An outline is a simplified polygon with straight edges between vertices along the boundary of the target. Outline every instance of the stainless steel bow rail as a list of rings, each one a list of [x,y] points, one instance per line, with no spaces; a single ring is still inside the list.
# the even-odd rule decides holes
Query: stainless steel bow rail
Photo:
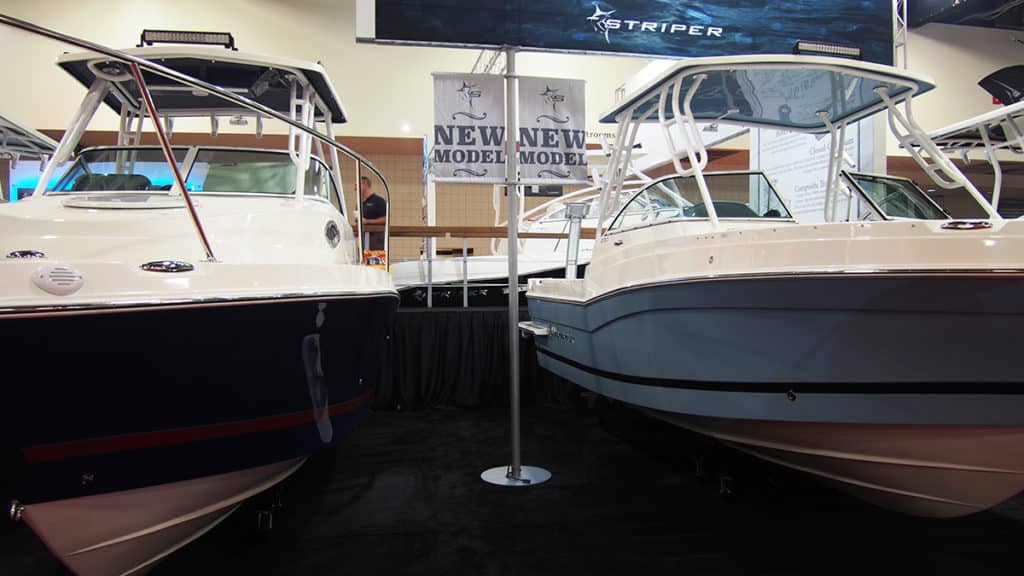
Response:
[[[357,178],[361,173],[362,166],[366,168],[380,180],[384,187],[385,197],[390,206],[390,188],[384,175],[365,157],[326,134],[248,98],[140,57],[50,29],[4,14],[0,14],[0,24],[96,53],[127,64],[131,67],[148,111],[163,147],[168,137],[162,127],[150,94],[138,70],[144,70],[216,96],[253,112],[257,115],[276,119],[316,139],[319,143],[324,144],[354,160],[357,164]],[[164,151],[189,210],[189,214],[197,233],[198,238],[209,260],[215,261],[213,250],[207,239],[201,222],[193,207],[189,193],[185,188],[169,150]],[[385,217],[385,251],[389,248],[390,211]],[[57,161],[56,153],[51,160],[51,165]],[[329,127],[332,123],[328,117],[325,122]]]

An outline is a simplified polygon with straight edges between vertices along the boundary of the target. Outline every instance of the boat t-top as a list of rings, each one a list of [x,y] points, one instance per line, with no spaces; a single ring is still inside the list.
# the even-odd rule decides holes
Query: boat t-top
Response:
[[[680,62],[604,115],[603,121],[619,124],[610,174],[627,163],[637,128],[643,122],[659,123],[672,150],[675,172],[629,194],[615,176],[602,192],[597,227],[601,232],[584,279],[533,279],[527,294],[532,321],[520,325],[536,336],[540,365],[586,388],[765,459],[816,475],[876,504],[917,516],[959,516],[992,507],[1024,489],[1024,392],[1016,359],[1024,307],[1017,295],[1024,289],[1024,223],[1004,220],[913,120],[912,99],[934,87],[927,77],[891,67],[834,57],[803,55],[694,58]],[[988,216],[972,220],[915,217],[841,218],[842,144],[846,127],[862,119],[887,112],[895,135],[939,186],[965,189]],[[827,174],[826,223],[801,224],[762,171],[709,173],[697,121],[713,119],[723,123],[830,135],[833,146]]]
[[[4,467],[13,499],[11,515],[26,522],[74,574],[140,574],[227,517],[241,502],[290,476],[310,454],[344,437],[364,415],[382,369],[387,323],[399,300],[386,271],[365,265],[346,213],[338,156],[347,156],[384,179],[361,155],[334,141],[333,125],[347,119],[339,97],[321,65],[209,46],[149,46],[120,52],[0,15],[0,22],[87,50],[58,57],[58,65],[86,88],[86,94],[30,198],[0,208],[0,340],[6,352],[2,434],[17,453]],[[282,122],[289,128],[284,149],[215,145],[220,122],[250,125],[260,136],[264,121]],[[105,106],[120,118],[116,144],[75,151],[90,121]],[[210,127],[210,137],[187,135],[192,144],[175,143],[173,125],[197,118]],[[230,35],[175,33],[196,40]],[[156,132],[155,146],[144,139],[150,131]]]
[[[1020,101],[931,132],[928,136],[946,152],[959,155],[967,161],[969,153],[973,151],[981,151],[993,168],[994,180],[991,196],[991,205],[998,210],[1003,178],[1003,170],[999,160],[1000,153],[1024,154],[1024,101]]]
[[[0,115],[0,155],[16,162],[22,156],[37,159],[48,159],[53,153],[57,146],[57,142],[40,132],[10,118]]]
[[[0,158],[9,160],[11,169],[15,169],[22,158],[35,160],[44,165],[56,148],[57,142],[38,131],[7,117],[0,115]],[[6,194],[0,193],[0,201],[12,199]],[[8,182],[10,194],[18,194]]]

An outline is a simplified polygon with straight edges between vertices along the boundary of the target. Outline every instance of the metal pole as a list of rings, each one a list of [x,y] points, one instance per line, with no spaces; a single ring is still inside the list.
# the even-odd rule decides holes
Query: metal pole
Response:
[[[507,467],[494,468],[484,471],[481,475],[482,479],[490,483],[507,486],[525,486],[542,483],[550,478],[550,473],[545,469],[529,466],[522,466],[521,460],[520,429],[519,321],[518,246],[518,199],[517,112],[518,104],[515,62],[516,48],[509,47],[504,49],[506,56],[506,177],[505,182],[508,210],[507,218],[508,228],[507,254],[508,268],[510,382],[512,463]]]
[[[463,259],[462,262],[463,284],[463,307],[468,309],[468,262],[467,258],[468,244],[468,239],[464,237],[463,239],[462,254]]]
[[[434,248],[434,237],[428,237],[427,240],[428,251],[427,268],[427,307],[432,309],[432,271]]]
[[[508,211],[507,217],[508,231],[507,248],[509,299],[509,333],[512,459],[509,475],[513,479],[521,477],[520,414],[519,337],[518,333],[519,313],[518,257],[518,182],[517,128],[518,124],[517,115],[518,101],[516,73],[516,52],[514,48],[506,48],[506,191]]]

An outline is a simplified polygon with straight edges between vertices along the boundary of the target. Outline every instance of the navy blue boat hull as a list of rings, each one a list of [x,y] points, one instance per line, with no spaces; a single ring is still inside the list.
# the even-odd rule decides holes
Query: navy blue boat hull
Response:
[[[0,345],[5,357],[3,431],[5,456],[9,496],[26,503],[51,501],[162,484],[255,467],[305,456],[344,437],[365,416],[373,390],[382,374],[388,325],[399,300],[394,293],[368,296],[311,300],[287,299],[102,311],[86,314],[56,314],[0,319]]]

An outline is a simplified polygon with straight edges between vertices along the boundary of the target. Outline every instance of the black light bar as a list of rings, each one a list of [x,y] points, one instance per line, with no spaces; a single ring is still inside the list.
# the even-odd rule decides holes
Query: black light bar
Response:
[[[141,35],[139,47],[157,44],[184,44],[217,45],[233,50],[237,50],[232,33],[220,32],[154,30],[144,30]]]
[[[862,50],[858,47],[850,46],[827,42],[799,40],[795,44],[793,50],[793,54],[804,54],[830,56],[834,56],[860,60],[862,57]]]

